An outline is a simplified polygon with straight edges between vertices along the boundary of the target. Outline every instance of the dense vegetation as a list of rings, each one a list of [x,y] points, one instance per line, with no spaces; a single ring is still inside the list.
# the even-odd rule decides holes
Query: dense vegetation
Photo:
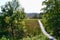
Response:
[[[24,8],[23,10],[23,8],[17,9],[20,7],[18,2],[19,1],[15,0],[11,2],[9,2],[3,6],[2,7],[2,12],[0,16],[0,38],[4,36],[8,39],[13,40],[17,40],[23,37],[24,35],[23,36],[24,33],[24,29],[23,31],[24,24],[22,23],[24,18],[25,18]],[[17,4],[14,4],[15,3]]]
[[[11,2],[7,2],[5,5],[2,6],[1,9],[2,13],[0,14],[0,40],[25,40],[30,38],[30,40],[32,39],[35,40],[36,39],[37,40],[38,38],[40,39],[39,37],[41,36],[37,36],[40,35],[40,29],[37,20],[30,20],[30,21],[29,20],[24,20],[26,15],[25,15],[24,9],[21,7],[20,6],[17,0],[15,0]],[[34,36],[37,37],[37,38],[34,38]],[[36,26],[35,26],[35,23],[36,23]],[[30,23],[30,24],[27,24]],[[30,24],[31,24],[31,25]],[[33,25],[32,24],[33,24]],[[31,25],[32,25],[32,26]],[[25,39],[24,39],[25,38]],[[42,40],[43,40],[43,39]]]
[[[42,33],[37,20],[39,19],[35,19],[39,17],[36,15],[35,14],[34,19],[28,19],[28,17],[26,17],[26,15],[24,11],[24,7],[23,9],[18,2],[18,0],[14,0],[10,2],[8,2],[4,5],[1,7],[2,14],[1,12],[0,17],[0,40],[50,40]],[[42,9],[44,11],[40,14],[39,18],[40,17],[43,24],[44,24],[45,28],[48,33],[56,38],[58,39],[56,40],[60,40],[60,24],[59,26],[60,22],[60,1],[58,0],[46,0],[43,2],[44,3],[42,4],[47,6]],[[43,14],[42,15],[42,13],[43,13]]]
[[[50,34],[52,35],[58,39],[59,40],[60,40],[60,0],[46,0],[43,2],[44,3],[42,4],[47,6],[43,8],[43,13],[44,13],[42,22],[44,23],[44,27],[45,26],[48,33],[52,33]],[[49,32],[49,30],[50,30],[50,31]]]

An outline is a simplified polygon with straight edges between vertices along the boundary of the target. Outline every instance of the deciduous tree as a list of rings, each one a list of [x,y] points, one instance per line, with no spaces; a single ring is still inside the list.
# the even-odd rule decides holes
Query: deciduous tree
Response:
[[[43,8],[44,11],[43,12],[44,13],[44,16],[43,19],[46,19],[46,28],[48,29],[49,32],[49,29],[52,30],[52,32],[53,34],[52,35],[54,35],[56,38],[60,38],[60,0],[46,0],[43,2],[43,5],[46,5],[46,7]],[[48,28],[49,28],[49,29]]]

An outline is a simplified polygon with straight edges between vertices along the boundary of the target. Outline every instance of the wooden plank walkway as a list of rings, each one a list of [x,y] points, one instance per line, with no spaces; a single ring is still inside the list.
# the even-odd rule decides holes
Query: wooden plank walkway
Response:
[[[44,27],[41,21],[39,19],[38,22],[40,26],[41,30],[45,36],[46,35],[50,40],[57,40],[55,38],[46,32]]]

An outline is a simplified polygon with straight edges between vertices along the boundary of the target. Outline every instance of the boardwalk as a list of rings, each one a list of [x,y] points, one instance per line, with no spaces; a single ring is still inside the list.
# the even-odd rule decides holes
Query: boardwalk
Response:
[[[44,27],[40,20],[38,20],[38,22],[40,26],[41,30],[45,36],[46,35],[50,40],[56,40],[56,39],[46,32]]]

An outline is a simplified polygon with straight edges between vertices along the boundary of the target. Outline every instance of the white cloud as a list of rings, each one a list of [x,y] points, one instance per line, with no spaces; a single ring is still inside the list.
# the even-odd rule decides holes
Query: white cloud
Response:
[[[39,13],[41,8],[42,8],[42,4],[41,6],[43,0],[19,0],[19,2],[25,10],[26,13],[35,12]],[[0,2],[0,6],[3,5],[8,1],[13,1],[11,0],[1,0]]]
[[[6,2],[11,1],[13,0],[1,0],[0,2],[0,6],[5,4]]]
[[[30,12],[35,12],[39,13],[41,8],[42,8],[42,4],[41,6],[43,0],[19,0],[21,5],[23,5],[21,6],[25,8],[25,12],[29,13]]]

